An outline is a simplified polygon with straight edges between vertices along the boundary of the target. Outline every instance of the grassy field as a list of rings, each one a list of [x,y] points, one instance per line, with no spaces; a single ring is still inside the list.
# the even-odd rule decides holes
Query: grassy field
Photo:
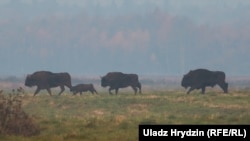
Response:
[[[89,93],[74,96],[68,92],[64,92],[61,96],[57,96],[55,90],[53,95],[51,98],[45,91],[33,97],[32,92],[26,92],[23,97],[23,108],[34,120],[41,130],[39,135],[30,137],[14,136],[0,136],[0,140],[11,141],[45,141],[49,140],[64,141],[86,140],[89,141],[138,141],[138,125],[141,124],[250,124],[250,91],[246,90],[231,90],[229,94],[225,94],[218,91],[207,91],[205,95],[200,94],[197,90],[188,95],[186,95],[184,90],[167,90],[162,89],[158,90],[144,90],[142,94],[134,95],[132,91],[122,91],[117,95],[109,95],[106,90],[99,92],[99,95],[93,95]]]

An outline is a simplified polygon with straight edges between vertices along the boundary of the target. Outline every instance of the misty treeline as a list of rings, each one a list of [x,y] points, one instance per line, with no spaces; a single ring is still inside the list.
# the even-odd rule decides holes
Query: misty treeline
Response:
[[[233,21],[228,24],[198,24],[190,18],[172,15],[164,10],[157,8],[142,14],[138,13],[109,16],[92,16],[87,13],[83,12],[71,17],[67,16],[52,18],[53,17],[35,16],[33,20],[7,20],[7,23],[2,25],[2,29],[0,35],[3,39],[0,43],[0,56],[9,61],[3,68],[4,72],[16,71],[16,67],[21,65],[23,72],[31,69],[43,67],[55,69],[65,69],[64,65],[70,70],[79,72],[83,71],[89,73],[93,72],[98,74],[101,70],[108,71],[112,69],[150,73],[173,74],[182,74],[191,69],[201,66],[219,69],[232,74],[249,74],[247,67],[249,58],[248,56],[249,48],[248,48],[250,35],[249,22],[245,22]],[[78,64],[84,64],[84,66],[92,66],[82,69],[83,65]],[[94,56],[94,59],[88,60]]]

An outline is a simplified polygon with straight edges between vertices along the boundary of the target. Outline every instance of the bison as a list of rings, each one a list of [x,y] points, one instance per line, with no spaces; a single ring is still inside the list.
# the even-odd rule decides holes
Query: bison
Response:
[[[25,86],[29,87],[36,86],[37,86],[37,88],[34,94],[34,96],[38,93],[39,93],[40,90],[45,89],[47,90],[51,97],[51,93],[50,88],[58,87],[58,85],[61,89],[60,93],[59,91],[59,96],[65,90],[64,86],[66,86],[69,88],[71,88],[72,87],[71,82],[71,78],[70,74],[66,72],[54,73],[53,73],[49,71],[37,71],[32,74],[28,75],[27,76],[25,80]]]
[[[192,90],[197,89],[201,89],[201,93],[204,94],[205,92],[205,88],[208,86],[213,87],[218,84],[223,90],[225,94],[226,93],[228,92],[228,83],[225,82],[225,80],[226,76],[224,72],[220,71],[212,71],[205,69],[195,69],[197,70],[192,70],[188,73],[184,75],[184,76],[181,83],[182,87],[186,88],[190,87],[190,88],[187,92],[188,95]]]
[[[74,95],[78,93],[80,93],[81,96],[83,91],[84,92],[90,91],[93,95],[94,93],[98,94],[93,85],[94,84],[78,84],[76,85],[71,87],[70,91],[73,92]]]
[[[110,72],[105,75],[106,76],[101,77],[101,86],[104,87],[110,86],[109,90],[109,94],[112,94],[111,90],[114,90],[115,88],[115,92],[117,95],[119,87],[120,88],[124,88],[130,86],[133,88],[135,95],[137,92],[137,88],[139,88],[139,93],[141,93],[141,84],[138,79],[138,75],[136,74],[125,74],[121,72]]]

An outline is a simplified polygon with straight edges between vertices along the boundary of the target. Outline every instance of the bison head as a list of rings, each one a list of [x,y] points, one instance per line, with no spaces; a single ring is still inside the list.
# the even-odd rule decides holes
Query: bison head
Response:
[[[25,86],[31,87],[35,85],[34,80],[32,77],[32,75],[27,75],[26,79],[25,80]]]
[[[108,82],[106,77],[104,76],[105,77],[101,77],[101,86],[103,87],[107,87],[108,86]]]
[[[190,77],[187,73],[185,76],[184,74],[182,81],[181,82],[181,86],[185,88],[185,89],[190,86],[190,81],[191,83]]]

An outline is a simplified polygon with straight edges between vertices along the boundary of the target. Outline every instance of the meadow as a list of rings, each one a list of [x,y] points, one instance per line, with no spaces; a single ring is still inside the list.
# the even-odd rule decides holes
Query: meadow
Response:
[[[199,91],[195,91],[187,95],[183,89],[156,89],[144,88],[141,94],[134,95],[131,89],[120,90],[119,95],[109,95],[106,88],[101,90],[98,95],[93,95],[89,92],[79,95],[73,96],[69,91],[65,91],[61,96],[56,95],[57,91],[53,90],[53,97],[49,96],[45,90],[33,98],[33,91],[27,91],[22,96],[22,106],[25,112],[29,114],[35,123],[39,126],[40,134],[35,136],[27,137],[11,135],[0,135],[0,140],[11,141],[45,141],[49,140],[64,141],[118,141],[138,141],[138,125],[141,124],[250,124],[250,89],[233,89],[227,94],[222,93],[220,89],[208,89],[206,94],[202,95]]]

